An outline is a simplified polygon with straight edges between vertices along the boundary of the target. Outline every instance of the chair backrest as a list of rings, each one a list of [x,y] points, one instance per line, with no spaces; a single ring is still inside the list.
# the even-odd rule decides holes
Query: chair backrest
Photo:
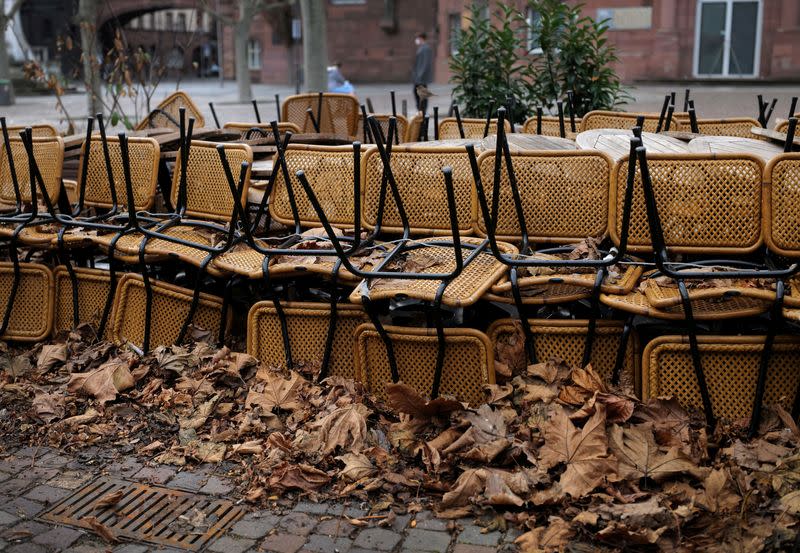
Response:
[[[800,204],[800,152],[780,154],[769,161],[765,170],[764,185],[764,235],[766,244],[773,252],[787,257],[796,258],[800,257],[800,212],[798,208]]]
[[[643,127],[643,132],[655,132],[658,125],[659,113],[635,113],[597,110],[599,111],[592,111],[584,115],[581,120],[580,132],[595,129],[609,128],[620,129],[632,129],[636,124],[636,120],[638,116],[643,115],[645,119]],[[673,114],[669,130],[674,131],[686,130],[684,125],[677,114]]]
[[[541,135],[546,136],[551,136],[560,137],[560,129],[559,118],[556,116],[542,116],[541,131]],[[526,119],[521,132],[528,134],[536,134],[537,126],[537,121],[536,116]],[[564,122],[565,133],[571,132],[571,127],[569,117],[565,117]],[[582,118],[576,118],[576,131],[580,132],[582,125]]]
[[[420,141],[420,135],[425,117],[420,113],[416,113],[411,119],[409,119],[404,142],[416,142]],[[429,139],[433,138],[432,134],[429,133]],[[429,127],[431,124],[429,121]]]
[[[62,138],[58,136],[33,138],[33,147],[34,155],[46,189],[51,202],[55,205],[60,191],[64,156],[64,144]],[[9,140],[22,203],[31,203],[30,172],[28,156],[21,138],[12,136]],[[6,147],[0,143],[0,196],[0,200],[6,203],[13,204],[16,200]],[[41,203],[40,191],[37,186],[37,198]]]
[[[787,120],[783,120],[777,121],[775,125],[775,129],[776,131],[786,133],[788,129],[788,125],[789,123],[788,118]]]
[[[186,176],[186,214],[198,218],[229,222],[234,207],[233,200],[223,166],[216,148],[216,143],[201,141],[192,141],[189,152]],[[253,156],[251,148],[247,144],[231,143],[224,143],[224,150],[234,177],[238,182],[239,170],[242,162],[246,161],[252,165]],[[172,181],[171,199],[173,206],[177,204],[183,166],[179,154]],[[241,200],[244,207],[246,201],[249,184],[250,168],[248,168]]]
[[[295,144],[290,144],[284,154],[301,226],[311,228],[320,226],[319,217],[315,211],[296,176],[297,170],[303,170],[330,223],[335,226],[354,228],[354,154],[352,146],[322,146]],[[295,221],[291,207],[285,175],[277,159],[274,164],[275,178],[270,203],[270,213],[275,220],[285,225],[294,225]]]
[[[223,130],[241,133],[242,138],[245,138],[248,133],[251,129],[258,129],[271,134],[272,130],[271,123],[265,122],[260,123],[254,122],[228,122],[224,124]],[[302,132],[300,128],[296,124],[282,121],[278,123],[279,132],[282,134],[288,131],[298,134]]]
[[[527,151],[510,153],[520,196],[529,241],[541,243],[570,244],[590,236],[599,238],[605,236],[608,226],[608,207],[610,184],[613,162],[606,153],[590,150],[568,151]],[[497,239],[515,241],[521,240],[521,231],[505,162],[501,162],[498,220],[495,232]],[[487,204],[492,210],[494,174],[496,156],[494,150],[482,153],[478,160],[482,184],[487,197]],[[484,237],[487,231],[484,218],[479,210],[476,222],[476,233]]]
[[[354,137],[356,133],[359,110],[358,101],[354,96],[347,94],[326,93],[322,94],[321,113],[320,112],[319,93],[310,93],[290,96],[286,98],[282,105],[281,114],[281,120],[296,124],[305,133],[312,133],[316,131],[307,111],[310,107],[319,124],[319,133],[331,133],[342,136]]]
[[[399,144],[405,142],[409,126],[409,120],[405,117],[401,115],[396,115],[396,121]],[[368,114],[374,117],[379,124],[383,132],[384,138],[388,138],[389,120],[394,115],[388,114]],[[357,131],[355,138],[363,143],[374,143],[375,141],[370,132],[369,141],[365,140],[364,133],[364,126],[363,115],[359,115]]]
[[[136,210],[146,210],[152,207],[155,198],[160,150],[158,142],[154,138],[138,137],[128,137],[128,143],[131,178]],[[107,209],[113,208],[103,145],[100,136],[92,136],[85,178],[84,206]],[[109,136],[107,141],[117,202],[118,207],[127,206],[127,196],[119,140],[117,136]],[[86,154],[86,147],[84,143],[78,167],[78,187],[82,181],[84,169],[84,158]]]
[[[181,107],[185,108],[187,118],[195,118],[195,128],[202,128],[205,124],[204,118],[200,110],[192,100],[189,95],[182,91],[176,91],[163,100],[156,109],[149,114],[136,126],[136,130],[141,130],[149,128],[157,128],[164,127],[177,129],[178,125],[174,122],[179,122],[179,111]],[[165,114],[169,114],[168,118]]]
[[[699,132],[707,135],[728,136],[767,140],[766,138],[752,133],[750,129],[754,126],[760,128],[760,125],[756,119],[744,117],[737,118],[715,119],[698,119],[697,124]],[[688,120],[682,121],[683,129],[687,130],[690,128]]]
[[[44,123],[29,125],[9,125],[7,128],[10,136],[18,136],[20,132],[29,127],[31,127],[33,138],[52,137],[60,136],[60,134],[55,126]]]
[[[462,118],[461,120],[464,133],[464,138],[483,138],[486,125],[486,119],[472,118]],[[443,119],[439,123],[439,139],[443,140],[448,139],[457,139],[461,138],[456,117],[448,117]],[[489,127],[488,134],[495,134],[497,131],[497,118],[492,118]],[[505,119],[504,126],[507,133],[511,133],[511,127],[509,122]]]
[[[477,200],[468,158],[463,148],[414,146],[399,145],[391,148],[391,167],[408,220],[412,234],[451,235],[452,231],[442,168],[448,166],[452,167],[453,186],[459,230],[462,235],[468,235],[472,233],[477,210]],[[365,154],[362,161],[363,224],[371,231],[377,225],[380,193],[383,174],[383,163],[377,149],[372,149]],[[401,218],[387,183],[386,200],[381,227],[383,231],[391,233],[403,232]]]
[[[647,160],[666,246],[674,253],[723,254],[743,255],[755,250],[763,243],[762,216],[762,197],[763,161],[755,156],[740,154],[733,155],[711,154],[652,154],[647,156]],[[651,234],[644,199],[640,170],[637,163],[628,236],[628,251],[644,253],[652,252]],[[628,156],[618,161],[613,171],[609,213],[609,226],[612,240],[618,245],[622,230],[622,208],[628,169]]]

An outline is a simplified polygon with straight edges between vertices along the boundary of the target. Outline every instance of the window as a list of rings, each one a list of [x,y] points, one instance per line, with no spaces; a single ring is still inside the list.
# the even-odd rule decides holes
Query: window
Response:
[[[248,68],[251,70],[256,70],[261,69],[261,46],[259,41],[255,39],[250,39],[247,44],[247,52]]]
[[[153,30],[154,26],[154,15],[151,11],[151,13],[145,14],[144,17],[142,28],[148,30]]]
[[[534,54],[540,54],[543,52],[541,48],[539,39],[540,35],[541,21],[541,16],[538,11],[528,8],[526,15],[528,52]]]
[[[178,13],[177,16],[177,30],[183,32],[187,31],[187,17],[185,13]]]
[[[331,5],[355,5],[366,4],[366,0],[330,0]]]
[[[452,13],[448,15],[448,35],[449,51],[451,56],[456,55],[458,48],[458,43],[461,32],[461,13]]]
[[[174,22],[173,13],[169,12],[168,11],[165,15],[165,25],[164,30],[166,30],[170,31],[174,30]]]

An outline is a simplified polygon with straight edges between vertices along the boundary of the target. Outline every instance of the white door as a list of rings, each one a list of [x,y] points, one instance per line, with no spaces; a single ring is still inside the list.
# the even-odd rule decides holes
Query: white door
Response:
[[[696,77],[753,77],[758,76],[761,36],[762,0],[697,0],[696,27],[694,61],[694,73]]]

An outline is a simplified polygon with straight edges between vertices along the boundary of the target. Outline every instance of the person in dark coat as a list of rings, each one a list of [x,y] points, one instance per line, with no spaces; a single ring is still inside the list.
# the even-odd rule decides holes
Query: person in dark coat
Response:
[[[417,110],[425,113],[427,108],[427,98],[431,95],[426,86],[432,81],[433,69],[433,52],[427,41],[426,33],[422,32],[416,35],[415,40],[417,48],[414,65],[412,72],[413,90]]]

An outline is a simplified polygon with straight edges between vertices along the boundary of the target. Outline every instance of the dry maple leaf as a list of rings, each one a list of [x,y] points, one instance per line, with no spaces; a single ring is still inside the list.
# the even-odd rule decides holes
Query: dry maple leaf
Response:
[[[94,397],[102,404],[116,399],[117,393],[131,388],[135,383],[126,360],[119,358],[113,358],[94,370],[84,373],[72,373],[66,389],[71,393],[80,392]]]
[[[85,525],[90,529],[96,533],[109,544],[118,543],[119,540],[115,537],[109,528],[101,523],[96,517],[92,516],[93,517],[84,517],[79,521]]]
[[[614,424],[610,430],[610,446],[619,461],[619,473],[622,478],[629,479],[649,478],[658,481],[677,474],[688,473],[697,473],[698,467],[677,447],[673,447],[663,454],[656,443],[650,425],[633,426],[624,428]]]
[[[97,509],[110,506],[115,505],[124,497],[125,491],[120,489],[102,497],[95,505]]]
[[[408,414],[418,418],[429,419],[436,416],[446,416],[451,413],[463,409],[463,405],[458,401],[444,398],[438,398],[429,401],[425,399],[412,387],[399,382],[386,385],[385,390],[387,401],[390,407],[398,412]]]
[[[537,527],[530,531],[519,536],[514,542],[522,553],[537,553],[563,550],[575,533],[568,522],[559,517],[551,516],[546,526]]]
[[[48,371],[58,365],[62,364],[66,361],[67,353],[67,348],[66,344],[54,344],[50,345],[43,345],[37,360],[37,370],[44,372]]]
[[[50,423],[63,417],[65,413],[64,400],[64,396],[56,393],[50,394],[42,392],[38,392],[32,402],[32,407],[37,417],[45,423]]]
[[[269,411],[275,408],[287,411],[293,411],[303,407],[303,403],[298,398],[298,393],[308,382],[296,372],[292,371],[288,380],[279,374],[271,371],[259,371],[257,377],[263,384],[255,385],[262,390],[251,388],[245,401],[246,406],[258,405],[264,411]]]
[[[606,478],[614,474],[616,463],[614,459],[608,456],[605,426],[605,407],[598,404],[595,414],[587,421],[582,429],[578,429],[572,422],[563,408],[559,408],[543,427],[545,442],[540,449],[540,461],[546,469],[562,463],[566,465],[566,470],[561,476],[559,483],[562,491],[575,498],[579,498],[591,491]]]
[[[320,470],[306,464],[296,464],[284,462],[273,468],[273,472],[269,480],[270,486],[274,488],[293,489],[299,489],[308,492],[315,491],[328,483],[330,479],[326,473]]]
[[[501,413],[484,404],[475,412],[468,412],[462,417],[471,424],[464,434],[443,450],[444,454],[467,450],[463,455],[467,459],[485,463],[489,463],[512,443],[507,438],[506,423]]]
[[[342,455],[334,458],[340,461],[346,466],[340,472],[341,476],[351,481],[357,481],[376,473],[376,469],[370,460],[366,455],[359,453],[346,453]]]
[[[734,492],[730,484],[730,474],[726,468],[712,470],[703,482],[704,492],[698,498],[698,502],[707,509],[710,513],[725,512],[730,512],[737,509],[741,501],[740,496]]]
[[[328,454],[332,452],[338,447],[345,448],[352,452],[359,452],[364,448],[367,435],[366,418],[372,412],[362,404],[351,404],[335,410],[314,422],[309,426],[313,429],[317,429],[319,433],[319,446],[323,454]]]
[[[441,506],[443,508],[461,507],[474,502],[497,505],[511,505],[520,506],[524,504],[524,500],[519,496],[528,494],[530,490],[527,476],[521,472],[512,472],[498,469],[480,468],[478,469],[467,469],[460,475],[453,488],[443,495]]]

